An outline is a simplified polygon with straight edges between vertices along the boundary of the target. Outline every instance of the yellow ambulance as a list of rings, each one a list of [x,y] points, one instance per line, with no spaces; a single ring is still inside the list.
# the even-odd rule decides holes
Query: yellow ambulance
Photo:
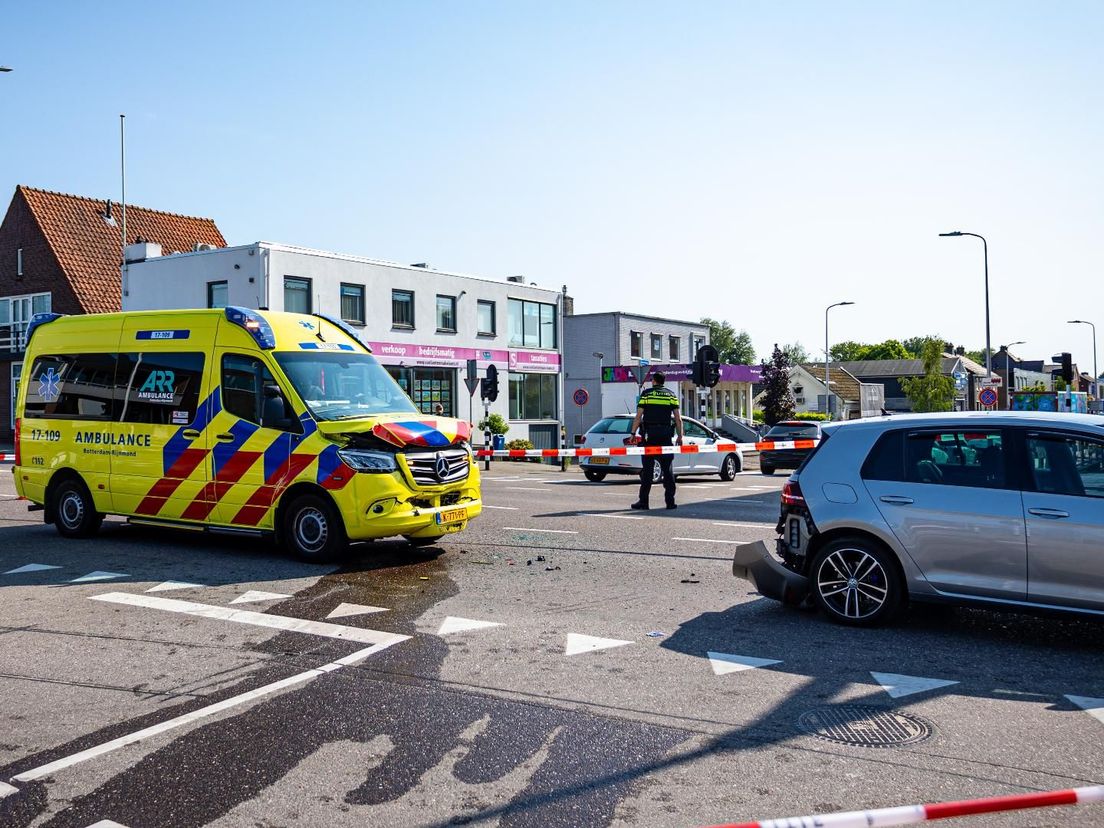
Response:
[[[26,366],[17,399],[15,479],[17,491],[66,537],[90,537],[108,514],[125,516],[130,522],[186,529],[273,536],[304,560],[334,558],[349,542],[402,535],[415,545],[429,544],[447,533],[460,531],[481,512],[479,473],[470,448],[470,424],[422,414],[349,325],[327,317],[229,307],[224,309],[132,312],[82,316],[36,315],[29,326]]]

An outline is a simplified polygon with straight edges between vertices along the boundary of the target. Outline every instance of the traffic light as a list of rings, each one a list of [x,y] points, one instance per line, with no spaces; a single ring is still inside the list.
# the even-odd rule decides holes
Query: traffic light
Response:
[[[1063,352],[1053,357],[1054,361],[1060,364],[1060,375],[1063,380],[1068,386],[1072,383],[1073,379],[1072,358],[1070,352]]]
[[[696,386],[713,387],[719,382],[720,374],[717,349],[710,345],[703,345],[698,350],[692,369],[692,380]]]
[[[482,398],[488,401],[492,402],[496,401],[499,393],[498,380],[498,372],[494,363],[487,366],[485,378],[482,381]]]

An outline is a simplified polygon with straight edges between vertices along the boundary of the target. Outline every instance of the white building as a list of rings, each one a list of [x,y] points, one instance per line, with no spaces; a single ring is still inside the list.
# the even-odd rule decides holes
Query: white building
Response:
[[[330,315],[352,325],[419,407],[429,414],[439,402],[447,415],[478,421],[483,417],[480,397],[470,395],[464,383],[468,360],[476,359],[480,378],[491,363],[498,367],[500,395],[490,409],[509,420],[507,440],[527,438],[537,447],[559,447],[563,392],[561,358],[563,293],[526,284],[517,276],[505,281],[438,271],[423,265],[406,265],[267,242],[162,256],[158,245],[133,245],[127,248],[127,263],[123,270],[123,310],[235,306]]]

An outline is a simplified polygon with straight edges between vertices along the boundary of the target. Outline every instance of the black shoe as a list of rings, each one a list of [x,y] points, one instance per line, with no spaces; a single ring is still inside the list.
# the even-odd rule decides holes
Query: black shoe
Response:
[[[676,509],[678,508],[676,504],[673,502],[671,502],[666,504],[666,509],[671,510]]]
[[[631,504],[630,508],[634,510],[649,510],[648,504],[639,501]]]

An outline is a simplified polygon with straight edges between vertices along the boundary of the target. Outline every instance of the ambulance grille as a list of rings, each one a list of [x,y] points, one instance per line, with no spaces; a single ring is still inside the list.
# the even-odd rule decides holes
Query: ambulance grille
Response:
[[[469,457],[467,452],[462,449],[453,449],[433,452],[406,453],[406,461],[415,484],[422,486],[435,486],[452,483],[466,479],[469,475]],[[444,473],[439,475],[438,465],[439,459],[445,462],[440,466]]]

